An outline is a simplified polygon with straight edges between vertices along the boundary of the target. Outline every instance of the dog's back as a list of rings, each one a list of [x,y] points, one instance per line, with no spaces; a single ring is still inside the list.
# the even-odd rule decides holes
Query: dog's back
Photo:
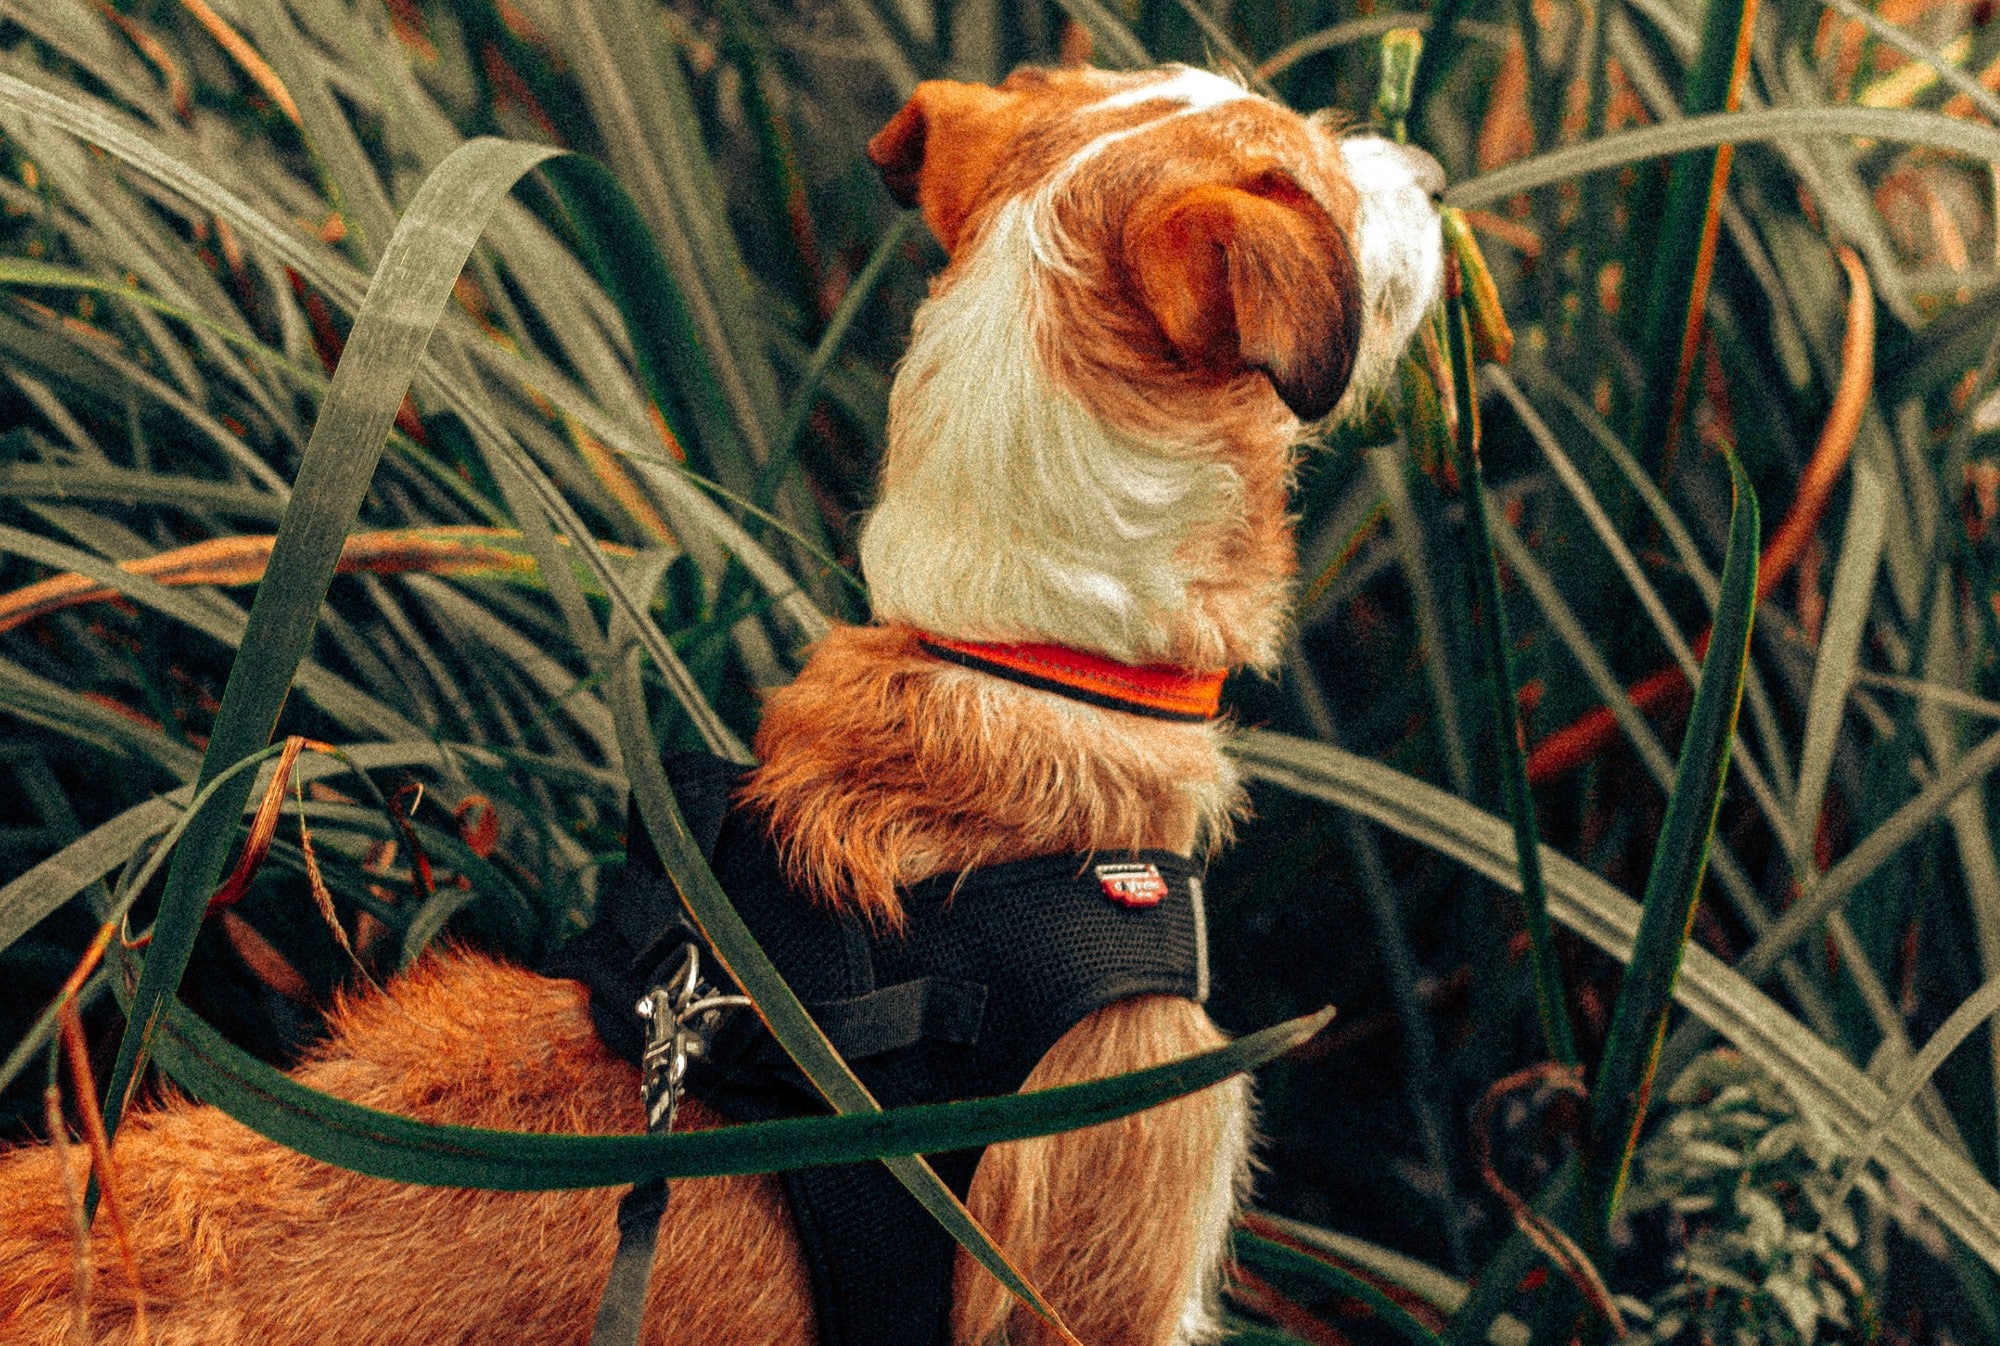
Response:
[[[1019,73],[999,88],[927,83],[871,146],[871,156],[951,252],[894,389],[882,497],[861,542],[879,625],[837,630],[768,707],[743,805],[769,826],[804,898],[894,927],[901,887],[933,875],[1036,855],[1158,847],[1188,855],[1221,841],[1242,801],[1218,725],[1120,702],[1118,669],[1171,666],[1212,687],[1226,668],[1270,668],[1280,651],[1294,559],[1286,496],[1302,424],[1357,403],[1385,374],[1437,284],[1439,245],[1423,164],[1378,140],[1348,140],[1200,71]],[[356,1176],[281,1150],[208,1108],[175,1102],[131,1117],[118,1138],[118,1188],[150,1309],[151,1340],[164,1343],[585,1342],[614,1243],[614,1192],[510,1194],[412,1188]],[[991,1147],[974,1175],[968,1206],[1091,1346],[1174,1346],[1209,1339],[1229,1221],[1248,1179],[1249,1089],[1238,1081],[1090,1130]],[[390,989],[336,1007],[329,1040],[298,1073],[314,1088],[427,1120],[540,1132],[640,1130],[636,1074],[596,1039],[582,989],[465,953],[432,957]],[[812,1297],[776,1181],[754,1177],[676,1182],[652,1282],[647,1341],[739,1346],[814,1340]],[[0,1343],[67,1341],[79,1266],[90,1278],[88,1340],[136,1341],[130,1289],[102,1221],[82,1264],[72,1258],[83,1158],[41,1147],[0,1157]],[[1111,1075],[1220,1046],[1223,1037],[1193,1000],[1155,995],[1115,1002],[1076,1023],[1033,1069],[1028,1089]],[[1113,666],[1092,699],[1058,679],[1008,678],[936,656],[939,643],[1043,642]],[[961,1257],[953,1334],[961,1344],[1045,1342],[1053,1334]],[[696,1105],[682,1125],[716,1121]]]

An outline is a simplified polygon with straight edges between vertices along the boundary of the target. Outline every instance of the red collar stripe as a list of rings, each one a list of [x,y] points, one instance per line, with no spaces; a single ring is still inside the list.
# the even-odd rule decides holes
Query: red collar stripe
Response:
[[[926,633],[919,636],[920,646],[933,657],[1093,705],[1157,719],[1181,722],[1204,722],[1217,716],[1226,670],[1198,672],[1167,665],[1131,666],[1091,653],[1053,644],[964,641]]]

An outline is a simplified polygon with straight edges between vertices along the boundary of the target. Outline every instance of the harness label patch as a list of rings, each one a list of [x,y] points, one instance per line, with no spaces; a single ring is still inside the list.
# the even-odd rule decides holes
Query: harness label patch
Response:
[[[1095,865],[1095,873],[1104,894],[1109,900],[1124,906],[1137,908],[1155,906],[1168,895],[1168,884],[1152,863],[1106,863]]]

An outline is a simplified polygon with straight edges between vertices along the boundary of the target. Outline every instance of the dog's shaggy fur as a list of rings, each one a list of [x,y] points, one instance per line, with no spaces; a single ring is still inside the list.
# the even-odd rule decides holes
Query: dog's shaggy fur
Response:
[[[934,874],[1040,854],[1153,846],[1189,853],[1223,839],[1242,801],[1217,725],[1167,723],[1085,705],[932,659],[917,647],[919,630],[962,639],[1054,641],[1135,664],[1267,668],[1278,654],[1294,557],[1286,497],[1301,424],[1357,404],[1387,371],[1439,282],[1438,231],[1423,163],[1376,139],[1344,139],[1214,76],[1181,68],[1137,74],[1021,71],[998,88],[926,83],[869,148],[893,190],[917,204],[949,253],[894,389],[882,497],[861,542],[879,625],[836,630],[768,707],[745,800],[768,818],[793,876],[810,894],[894,926],[898,886]],[[584,1342],[612,1254],[616,1192],[513,1194],[409,1188],[345,1173],[281,1150],[208,1108],[175,1101],[131,1117],[117,1140],[121,1184],[157,1343]],[[1089,1131],[991,1147],[975,1173],[969,1207],[1092,1346],[1175,1346],[1210,1339],[1228,1223],[1246,1180],[1250,1103],[1240,1080]],[[595,1038],[581,989],[469,954],[432,957],[383,996],[344,999],[299,1079],[344,1098],[430,1120],[539,1131],[639,1130],[635,1073]],[[746,1178],[676,1182],[654,1274],[646,1341],[761,1346],[813,1339],[811,1294],[776,1181]],[[0,1343],[57,1343],[72,1331],[73,1229],[61,1155],[43,1146],[0,1157]],[[1192,1002],[1154,996],[1116,1003],[1075,1026],[1034,1069],[1030,1089],[1104,1076],[1216,1047],[1222,1035]],[[954,1306],[958,1343],[1044,1343],[1053,1335],[962,1257]],[[129,1287],[106,1237],[92,1243],[88,1340],[132,1341]],[[690,1104],[681,1125],[717,1125],[714,1114]]]

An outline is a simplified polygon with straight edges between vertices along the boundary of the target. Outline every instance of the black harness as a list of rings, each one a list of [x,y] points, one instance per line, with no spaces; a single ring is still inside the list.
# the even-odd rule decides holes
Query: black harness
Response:
[[[837,1049],[885,1108],[1016,1093],[1045,1052],[1080,1019],[1113,1001],[1150,993],[1206,1000],[1207,960],[1200,871],[1189,859],[1166,852],[1041,857],[926,880],[901,892],[907,922],[900,933],[880,933],[789,888],[764,824],[730,805],[744,768],[692,753],[667,763],[680,808],[722,886],[762,946]],[[882,1164],[805,1169],[781,1175],[813,1284],[820,1346],[948,1344],[954,1243]],[[632,1009],[686,944],[700,945],[635,813],[625,870],[607,884],[593,928],[564,945],[544,971],[588,986],[593,1020],[606,1045],[630,1062],[641,1058],[643,1025]],[[689,1094],[739,1123],[827,1112],[826,1106],[754,1015],[738,1014],[720,1031],[711,1054],[689,1070]],[[927,1156],[947,1185],[964,1198],[980,1155],[977,1149]]]

